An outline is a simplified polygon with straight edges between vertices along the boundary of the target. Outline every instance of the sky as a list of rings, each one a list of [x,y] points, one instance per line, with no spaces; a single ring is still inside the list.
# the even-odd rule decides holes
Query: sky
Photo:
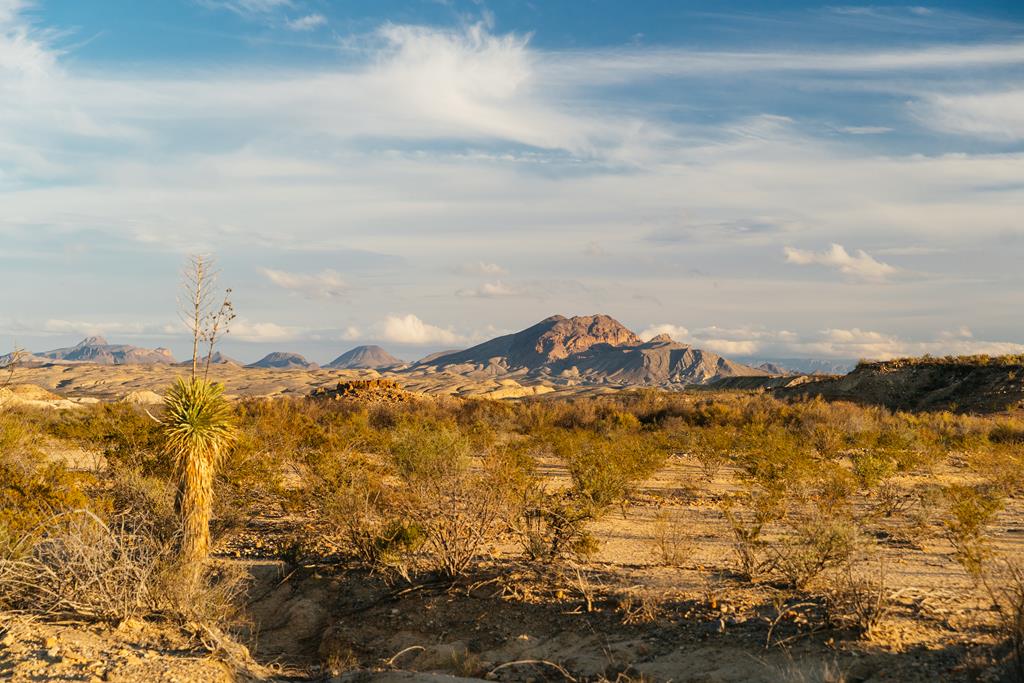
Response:
[[[0,269],[8,286],[0,310],[0,343],[40,351],[101,333],[112,342],[169,347],[183,358],[190,343],[176,312],[181,268],[190,253],[214,254],[238,315],[221,350],[248,362],[274,350],[296,351],[324,363],[356,344],[378,343],[406,360],[524,328],[550,315],[609,314],[646,337],[660,333],[732,357],[886,358],[899,355],[1024,352],[1019,314],[1024,300],[1024,7],[1020,0],[939,1],[918,5],[797,1],[603,0],[161,0],[0,0]]]

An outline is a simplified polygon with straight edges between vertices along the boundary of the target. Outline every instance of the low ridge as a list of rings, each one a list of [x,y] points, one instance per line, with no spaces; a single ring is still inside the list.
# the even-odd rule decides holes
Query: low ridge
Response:
[[[296,353],[286,352],[273,352],[268,354],[258,361],[250,364],[244,367],[250,368],[271,369],[315,369],[319,367],[316,363],[311,362],[301,355]]]
[[[325,366],[331,369],[379,369],[400,366],[406,364],[402,360],[392,355],[378,345],[360,345],[344,353]]]
[[[106,339],[100,336],[92,336],[84,339],[73,347],[61,348],[34,354],[36,357],[65,362],[86,362],[105,365],[142,364],[172,364],[176,362],[170,350],[165,348],[150,349],[128,345],[117,345],[109,344]]]

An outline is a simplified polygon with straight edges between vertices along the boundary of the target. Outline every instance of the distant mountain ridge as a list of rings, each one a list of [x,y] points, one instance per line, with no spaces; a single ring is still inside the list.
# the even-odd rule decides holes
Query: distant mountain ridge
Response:
[[[128,345],[109,344],[107,340],[100,336],[92,336],[84,339],[73,347],[66,347],[33,354],[34,358],[68,362],[86,362],[104,365],[145,364],[174,364],[176,361],[170,350],[162,347],[150,349]]]
[[[769,372],[728,360],[716,354],[674,341],[666,335],[660,335],[645,343],[633,332],[611,317],[600,314],[567,318],[557,314],[521,331],[493,339],[465,350],[428,357],[417,362],[413,369],[426,369],[470,376],[518,376],[560,384],[605,384],[678,387],[690,384],[704,384],[722,377],[747,376],[770,376]]]
[[[273,352],[268,354],[258,361],[245,366],[249,368],[272,369],[318,369],[318,365],[308,360],[300,354],[288,352]]]

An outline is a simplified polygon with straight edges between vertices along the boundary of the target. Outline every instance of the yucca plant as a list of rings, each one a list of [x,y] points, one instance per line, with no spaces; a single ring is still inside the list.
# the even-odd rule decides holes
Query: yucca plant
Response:
[[[217,465],[222,455],[235,439],[233,419],[229,404],[223,395],[224,386],[200,377],[178,379],[165,396],[164,429],[167,449],[174,459],[178,485],[176,500],[176,508],[181,520],[181,558],[183,566],[198,571],[207,557],[210,547],[209,525],[213,499],[213,481]]]
[[[185,271],[185,299],[182,303],[182,316],[193,335],[192,373],[189,378],[179,378],[166,394],[163,427],[166,449],[173,459],[177,482],[176,510],[179,516],[181,536],[180,559],[183,570],[195,580],[199,577],[210,550],[209,524],[212,511],[214,477],[219,460],[236,438],[231,407],[224,396],[224,386],[208,379],[210,363],[218,336],[227,333],[227,326],[234,317],[228,291],[220,307],[214,309],[212,295],[216,274],[212,258],[194,255]],[[199,374],[201,342],[206,344],[206,359],[202,374]]]

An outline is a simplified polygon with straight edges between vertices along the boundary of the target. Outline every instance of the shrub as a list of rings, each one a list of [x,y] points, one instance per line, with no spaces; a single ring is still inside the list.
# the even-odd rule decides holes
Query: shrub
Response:
[[[692,546],[685,522],[681,513],[667,508],[661,508],[656,513],[652,527],[653,534],[652,551],[659,564],[676,567],[681,566],[689,556]]]
[[[856,572],[852,563],[848,563],[845,569],[827,593],[827,607],[830,621],[840,627],[853,629],[865,638],[871,638],[877,629],[893,610],[898,592],[888,588],[884,563],[879,562],[878,571],[868,572]]]
[[[950,485],[943,490],[947,505],[947,511],[945,520],[945,534],[947,539],[953,546],[955,558],[974,579],[981,578],[984,563],[991,553],[986,531],[1003,505],[1003,498],[990,488],[961,485]]]
[[[6,443],[4,450],[0,450],[0,558],[17,556],[27,538],[34,541],[42,532],[42,523],[57,513],[81,507],[88,507],[91,503],[83,489],[83,477],[70,472],[60,463],[43,463],[39,455],[31,452],[26,444],[14,440],[15,430],[6,423],[1,432]],[[7,415],[0,415],[6,421]]]
[[[50,616],[67,616],[114,621],[160,614],[190,621],[223,624],[237,618],[236,604],[244,583],[242,574],[222,567],[203,572],[199,581],[191,585],[179,581],[180,571],[176,564],[172,545],[162,541],[147,528],[132,528],[120,517],[107,523],[87,510],[73,510],[51,517],[44,525],[44,534],[22,538],[23,551],[18,559],[0,560],[0,605]]]
[[[856,530],[852,523],[840,516],[828,515],[816,511],[791,523],[792,533],[774,545],[775,565],[785,580],[796,589],[804,589],[825,570],[848,560],[854,551],[857,538]]]
[[[862,489],[870,491],[874,489],[881,483],[895,474],[897,469],[896,462],[890,454],[884,451],[868,450],[853,455],[853,473]]]
[[[736,446],[737,438],[736,430],[732,427],[718,426],[713,426],[695,431],[692,441],[693,454],[700,464],[703,476],[708,483],[713,480],[723,465],[727,463]]]

